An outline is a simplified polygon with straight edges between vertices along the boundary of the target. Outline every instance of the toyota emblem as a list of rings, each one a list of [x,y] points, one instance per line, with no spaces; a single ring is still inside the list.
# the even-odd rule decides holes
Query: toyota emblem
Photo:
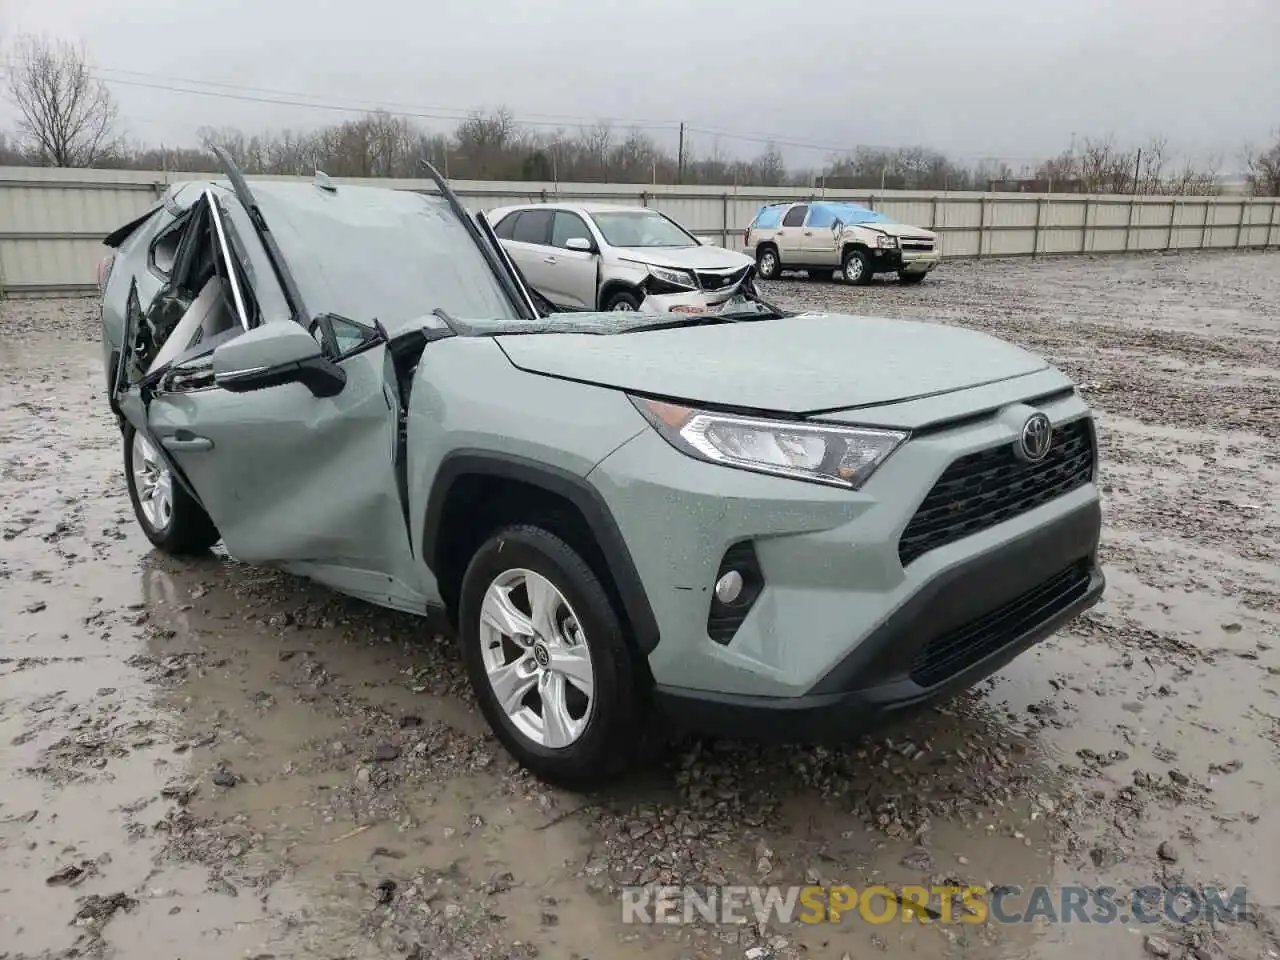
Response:
[[[1048,454],[1052,444],[1052,426],[1048,417],[1043,413],[1037,412],[1027,419],[1022,428],[1019,445],[1019,452],[1024,459],[1031,462],[1042,461]]]

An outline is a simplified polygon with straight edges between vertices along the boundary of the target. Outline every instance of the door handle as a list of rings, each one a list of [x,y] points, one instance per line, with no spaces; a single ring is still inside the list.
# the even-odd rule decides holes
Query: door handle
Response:
[[[167,449],[173,451],[206,451],[214,448],[213,441],[207,438],[188,434],[181,436],[168,436],[161,438],[162,445]]]
[[[543,262],[549,264],[554,264],[558,263],[558,258],[554,256],[545,257]]]
[[[808,230],[806,230],[803,235],[806,236],[813,236],[812,231]]]

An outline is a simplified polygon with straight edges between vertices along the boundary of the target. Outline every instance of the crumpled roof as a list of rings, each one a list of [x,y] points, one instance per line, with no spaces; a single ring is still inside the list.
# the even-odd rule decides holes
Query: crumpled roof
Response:
[[[831,223],[837,219],[846,224],[871,223],[894,223],[892,219],[881,213],[851,202],[814,201],[811,205],[810,221],[812,225],[826,225],[826,223],[813,223],[816,214],[829,215]]]

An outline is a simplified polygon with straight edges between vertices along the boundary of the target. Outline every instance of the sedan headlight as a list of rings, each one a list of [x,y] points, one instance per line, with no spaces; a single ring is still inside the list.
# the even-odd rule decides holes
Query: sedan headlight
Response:
[[[878,234],[876,238],[876,246],[882,248],[896,248],[898,245],[898,238],[885,234]]]
[[[654,277],[667,283],[692,289],[697,289],[697,284],[691,272],[663,267],[648,265],[648,270]]]
[[[907,432],[865,428],[843,427],[799,421],[783,421],[723,414],[632,396],[632,403],[673,447],[689,456],[731,467],[853,489],[859,488],[907,437]]]

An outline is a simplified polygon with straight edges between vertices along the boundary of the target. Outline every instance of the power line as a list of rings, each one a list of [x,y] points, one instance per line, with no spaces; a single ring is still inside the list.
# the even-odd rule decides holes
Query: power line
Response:
[[[273,88],[173,76],[113,67],[94,67],[90,73],[109,85],[139,88],[173,94],[269,105],[358,114],[382,110],[391,115],[408,119],[461,122],[474,115],[475,109],[469,109],[347,98],[332,99],[322,95]],[[618,118],[532,113],[511,118],[520,126],[545,128],[578,127],[581,131],[605,122],[644,131],[658,131],[676,134],[679,130],[739,142],[812,151],[832,155],[849,155],[858,147],[819,143],[799,138],[761,133],[751,134],[687,124],[679,120]],[[1047,156],[967,155],[943,153],[949,161],[1035,164],[1045,160]],[[860,145],[862,149],[891,152],[899,148]],[[0,79],[12,66],[12,61],[0,60]],[[170,123],[151,118],[152,123]],[[195,126],[183,121],[181,126]]]
[[[336,101],[317,94],[191,78],[178,77],[111,67],[95,67],[94,72],[100,74],[117,74],[170,84],[174,83],[267,95],[314,100],[326,107],[333,107]],[[645,128],[678,127],[679,121],[655,119],[639,119],[619,117],[527,113],[519,121],[526,124],[541,123],[565,123],[577,125],[605,122]],[[336,99],[368,109],[389,109],[394,107],[416,112],[433,119],[466,119],[474,112],[474,108],[442,107],[402,102],[340,97]],[[107,83],[116,82],[128,85],[129,81],[99,77]]]

